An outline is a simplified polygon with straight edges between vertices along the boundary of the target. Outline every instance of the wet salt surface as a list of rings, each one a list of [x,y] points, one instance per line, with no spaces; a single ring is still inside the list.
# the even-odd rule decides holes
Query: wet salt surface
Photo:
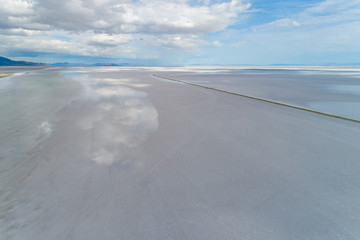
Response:
[[[334,102],[329,101],[325,102],[318,101],[316,102],[310,102],[309,101],[308,106],[312,109],[322,112],[335,114],[339,116],[343,116],[348,118],[360,120],[360,106],[359,102],[338,102],[334,101]]]
[[[12,81],[11,79],[17,76],[19,76],[25,73],[12,73],[14,74],[6,77],[0,78],[0,92],[4,92],[9,90],[9,87],[10,89],[12,85]]]
[[[76,116],[75,121],[81,130],[92,131],[92,149],[93,159],[96,163],[109,165],[117,161],[122,161],[122,156],[126,155],[129,151],[147,138],[148,134],[156,130],[158,126],[158,114],[156,110],[148,100],[146,93],[130,87],[131,85],[139,87],[149,86],[145,84],[138,84],[126,78],[93,78],[86,74],[75,71],[67,70],[62,72],[64,76],[69,76],[84,85],[84,99],[81,103],[82,107],[89,109],[80,116]],[[131,164],[125,160],[122,164],[126,165]]]
[[[236,239],[272,239],[277,240],[300,239],[358,239],[360,220],[359,162],[360,126],[355,123],[281,107],[187,85],[157,80],[152,74],[176,75],[189,69],[100,67],[96,68],[61,68],[36,71],[12,79],[12,87],[0,94],[1,143],[0,152],[0,235],[7,239]],[[284,88],[293,93],[297,82],[283,79]],[[207,69],[197,69],[201,73]],[[329,80],[320,78],[325,83]]]
[[[149,101],[146,93],[128,86],[134,84],[139,88],[149,85],[137,85],[134,81],[118,78],[93,78],[85,73],[78,72],[73,69],[47,69],[39,71],[26,73],[22,75],[13,76],[11,80],[12,88],[7,88],[0,96],[0,122],[3,127],[0,132],[1,140],[0,154],[2,175],[0,177],[1,187],[1,235],[7,238],[24,239],[32,239],[31,233],[42,231],[38,228],[44,224],[43,220],[36,222],[40,215],[46,215],[50,208],[55,212],[64,211],[55,224],[64,223],[66,214],[70,209],[77,210],[66,204],[65,209],[57,205],[66,199],[77,198],[77,192],[82,190],[87,181],[97,181],[95,176],[89,172],[95,171],[100,176],[106,177],[109,171],[127,171],[132,172],[142,168],[142,162],[134,156],[138,154],[135,149],[145,141],[149,134],[158,128],[158,113]],[[100,181],[99,191],[105,183]],[[52,230],[49,235],[56,234],[57,230]],[[45,234],[44,240],[50,236]],[[55,201],[57,206],[53,207]]]
[[[341,68],[316,69],[316,68],[308,70],[304,69],[259,69],[226,69],[221,71],[197,72],[169,74],[176,79],[237,93],[293,105],[308,108],[326,113],[360,120],[360,70],[356,68],[341,69]]]

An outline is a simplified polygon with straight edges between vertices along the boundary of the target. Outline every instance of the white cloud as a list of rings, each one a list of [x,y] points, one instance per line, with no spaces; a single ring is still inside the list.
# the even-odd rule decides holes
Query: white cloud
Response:
[[[46,35],[46,32],[42,31],[34,30],[29,30],[21,28],[14,28],[12,29],[0,29],[0,36],[3,35],[7,35],[24,36],[42,36]]]
[[[197,46],[202,44],[206,44],[206,41],[202,40],[200,36],[196,35],[190,35],[188,34],[184,35],[176,34],[178,35],[168,34],[162,34],[160,35],[159,35],[155,38],[149,41],[152,45],[156,46],[160,46],[169,49],[179,48],[182,49],[190,49],[197,47]]]
[[[141,39],[141,44],[156,46],[166,49],[193,49],[202,44],[208,44],[203,38],[206,34],[221,31],[239,20],[238,15],[244,12],[249,8],[251,4],[245,4],[240,0],[212,1],[200,0],[195,2],[190,0],[141,0],[137,1],[127,0],[66,0],[62,1],[54,0],[0,0],[0,37],[3,41],[0,45],[2,49],[16,48],[49,52],[59,51],[63,53],[109,55],[113,56],[118,53],[122,56],[131,55],[129,51],[137,52],[134,49],[137,39]],[[55,31],[66,33],[67,41],[51,37]],[[23,39],[18,36],[27,36],[29,38]],[[11,36],[17,36],[17,38],[11,38]]]
[[[0,0],[0,12],[7,15],[29,15],[33,13],[33,9],[34,3],[33,1],[15,0]]]
[[[270,25],[273,25],[279,27],[298,27],[302,25],[298,22],[294,20],[286,18],[278,20],[277,20],[270,23]]]
[[[311,7],[307,9],[304,13],[309,14],[334,15],[340,12],[347,12],[350,10],[354,10],[358,12],[359,12],[360,2],[357,0],[326,0],[319,3],[315,4]]]
[[[78,32],[92,30],[102,31],[109,34],[130,33],[161,33],[165,34],[194,33],[206,33],[220,31],[236,21],[238,14],[247,10],[251,5],[245,4],[238,0],[233,0],[221,3],[193,5],[189,1],[179,0],[151,0],[129,1],[125,0],[109,1],[87,0],[67,0],[63,1],[53,0],[35,0],[31,1],[21,0],[0,0],[0,11],[3,16],[1,20],[3,24],[16,23],[20,28],[26,23],[33,23],[49,25],[53,28]]]
[[[359,62],[357,56],[360,51],[360,0],[327,0],[311,6],[296,14],[261,25],[254,25],[249,27],[247,31],[232,31],[231,41],[227,44],[238,48],[227,51],[227,54],[233,54],[240,63],[262,64],[285,63],[317,64],[326,63],[346,64]],[[219,38],[222,42],[226,42],[226,38]]]
[[[218,47],[222,47],[224,44],[219,41],[214,41],[213,40],[212,45]]]
[[[244,13],[251,14],[250,5],[238,0],[213,1],[207,0],[90,0],[0,0],[0,52],[10,49],[44,52],[56,52],[91,56],[143,58],[162,58],[166,56],[170,58],[200,54],[199,45],[208,48],[221,47],[222,51],[232,46],[236,46],[236,51],[249,52],[252,48],[255,52],[262,51],[274,56],[284,54],[295,54],[302,51],[306,52],[359,51],[360,33],[360,0],[325,0],[319,3],[315,3],[299,13],[288,15],[266,24],[249,26],[249,31],[233,29],[229,30],[229,26],[241,20]],[[236,36],[229,37],[225,34],[232,31],[238,32]]]
[[[10,45],[12,49],[25,50],[29,50],[37,52],[45,52],[78,55],[95,56],[116,57],[120,56],[133,58],[134,57],[133,53],[135,50],[128,46],[124,45],[126,41],[130,41],[130,36],[123,36],[119,37],[119,35],[112,36],[95,35],[89,32],[79,35],[74,34],[68,35],[71,39],[71,41],[53,38],[48,32],[49,36],[38,36],[30,37],[26,35],[0,35],[1,39],[0,44],[0,51],[9,47]],[[111,38],[115,38],[112,43]]]
[[[93,36],[92,36],[89,41],[90,45],[93,45],[103,47],[116,47],[116,46],[125,44],[131,41],[132,40],[132,36],[128,34],[116,34],[112,35],[104,34],[97,34]]]

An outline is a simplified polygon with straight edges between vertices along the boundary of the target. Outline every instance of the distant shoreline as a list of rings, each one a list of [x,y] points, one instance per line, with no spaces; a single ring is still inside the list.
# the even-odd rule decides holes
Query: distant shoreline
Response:
[[[7,77],[13,75],[10,73],[0,73],[0,78]]]
[[[38,70],[49,67],[48,65],[44,66],[0,66],[0,78],[8,77],[16,73],[18,73],[28,71]]]

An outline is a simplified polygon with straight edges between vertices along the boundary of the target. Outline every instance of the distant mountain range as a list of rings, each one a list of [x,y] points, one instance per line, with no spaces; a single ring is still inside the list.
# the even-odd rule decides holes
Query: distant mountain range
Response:
[[[88,64],[76,63],[60,62],[56,63],[54,63],[50,65],[57,66],[89,66]]]
[[[37,63],[22,61],[14,61],[10,59],[4,57],[0,57],[0,66],[43,66],[47,64],[41,63]]]
[[[23,61],[14,61],[10,59],[4,57],[0,57],[0,66],[44,66],[49,64],[40,63],[36,63]],[[76,63],[61,62],[57,63],[54,63],[49,65],[58,66],[128,66],[131,64],[127,63],[121,63],[117,64],[115,63],[102,63],[90,64]]]

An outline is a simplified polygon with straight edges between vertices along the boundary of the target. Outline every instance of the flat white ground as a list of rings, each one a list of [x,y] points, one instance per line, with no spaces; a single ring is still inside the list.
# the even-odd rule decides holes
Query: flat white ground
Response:
[[[180,77],[187,81],[210,81],[218,86],[238,91],[245,89],[249,94],[256,90],[254,82],[237,76],[242,82],[235,88],[235,78],[226,79],[221,73],[206,69],[194,69],[100,67],[96,68],[50,68],[1,79],[10,82],[0,90],[0,234],[5,239],[182,239],[285,239],[360,239],[360,124],[248,99],[233,95],[155,78],[152,74]],[[327,79],[311,80],[320,86],[301,85],[288,73],[283,87],[277,79],[273,81],[280,88],[276,92],[268,91],[269,96],[287,103],[304,104],[317,94],[306,90],[315,88],[323,103],[328,95]],[[256,79],[261,94],[266,93],[267,86],[259,73]],[[301,86],[306,94],[303,100],[293,86]],[[193,78],[195,70],[207,76]],[[356,94],[351,96],[353,103],[357,101]],[[353,86],[360,80],[354,78]]]

